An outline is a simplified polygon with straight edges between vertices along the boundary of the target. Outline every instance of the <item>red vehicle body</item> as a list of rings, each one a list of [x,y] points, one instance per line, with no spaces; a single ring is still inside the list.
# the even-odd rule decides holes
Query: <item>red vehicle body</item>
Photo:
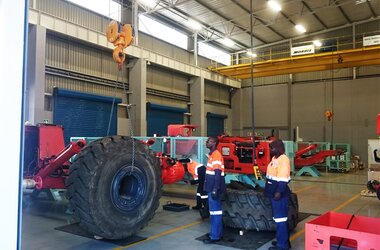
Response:
[[[65,189],[65,178],[67,175],[70,164],[69,159],[80,151],[87,143],[83,140],[70,143],[66,148],[64,144],[63,128],[59,125],[39,124],[36,126],[25,126],[25,143],[24,166],[24,187],[29,188],[35,188],[39,189],[48,188]]]
[[[252,137],[219,136],[221,137],[218,137],[219,141],[218,149],[222,154],[224,159],[225,171],[227,172],[243,174],[254,174],[254,170],[253,167],[254,165],[259,167],[260,171],[265,173],[268,165],[270,161],[270,154],[269,145],[270,141],[255,141],[256,152],[255,163],[253,157],[253,146]]]

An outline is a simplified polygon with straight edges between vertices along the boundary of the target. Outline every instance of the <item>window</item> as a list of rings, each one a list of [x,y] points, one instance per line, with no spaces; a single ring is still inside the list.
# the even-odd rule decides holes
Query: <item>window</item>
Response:
[[[174,29],[169,27],[164,24],[154,20],[148,17],[143,15],[139,15],[139,31],[146,33],[169,43],[184,49],[187,50],[188,46],[188,36]]]
[[[222,64],[230,66],[231,64],[230,55],[227,53],[223,51],[209,45],[205,43],[199,42],[198,45],[198,54],[205,57]]]
[[[87,1],[89,0],[68,0],[68,1],[76,4],[83,7],[102,15],[118,21],[120,22],[121,20],[121,6],[120,4],[113,1],[107,0]]]

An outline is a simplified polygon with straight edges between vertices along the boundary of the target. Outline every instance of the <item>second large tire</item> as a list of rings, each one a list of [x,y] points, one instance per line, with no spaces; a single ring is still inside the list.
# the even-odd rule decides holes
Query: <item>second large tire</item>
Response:
[[[149,220],[153,218],[155,211],[158,207],[162,191],[161,171],[159,161],[153,152],[143,143],[130,137],[112,136],[94,141],[83,149],[76,158],[75,162],[71,165],[66,183],[68,189],[67,194],[75,219],[83,229],[94,235],[109,239],[123,239],[135,234],[147,224]]]
[[[246,230],[269,231],[276,231],[276,225],[272,217],[272,209],[270,200],[264,196],[263,192],[259,192],[254,190],[242,190],[228,189],[222,201],[223,215],[223,221],[224,225],[234,228],[238,228]],[[290,231],[297,226],[298,220],[298,201],[296,193],[291,193],[289,201],[288,223]]]

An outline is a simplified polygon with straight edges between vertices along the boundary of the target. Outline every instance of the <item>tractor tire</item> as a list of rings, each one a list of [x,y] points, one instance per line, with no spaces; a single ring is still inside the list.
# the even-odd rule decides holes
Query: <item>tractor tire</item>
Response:
[[[268,231],[276,231],[276,225],[272,217],[272,209],[270,200],[264,196],[264,193],[253,190],[236,190],[228,188],[226,193],[222,199],[223,219],[223,224],[229,227],[247,230]],[[297,226],[298,220],[298,201],[296,193],[291,193],[289,201],[288,223],[290,231]]]
[[[147,145],[130,137],[118,136],[111,136],[94,141],[83,149],[77,156],[69,171],[69,175],[66,181],[67,189],[67,197],[75,219],[83,229],[96,236],[108,239],[123,239],[135,234],[149,223],[158,207],[162,191],[161,169],[159,160]],[[131,165],[134,157],[134,166]]]

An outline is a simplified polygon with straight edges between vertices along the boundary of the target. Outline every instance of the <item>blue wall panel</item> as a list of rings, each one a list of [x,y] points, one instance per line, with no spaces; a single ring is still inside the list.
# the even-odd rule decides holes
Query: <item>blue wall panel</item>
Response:
[[[95,95],[55,88],[53,92],[54,100],[53,123],[62,125],[64,129],[65,144],[69,144],[70,137],[102,137],[107,135],[108,126],[113,102],[114,102],[114,107],[112,113],[111,123],[109,135],[117,135],[117,104],[121,102],[121,98],[115,98]]]

